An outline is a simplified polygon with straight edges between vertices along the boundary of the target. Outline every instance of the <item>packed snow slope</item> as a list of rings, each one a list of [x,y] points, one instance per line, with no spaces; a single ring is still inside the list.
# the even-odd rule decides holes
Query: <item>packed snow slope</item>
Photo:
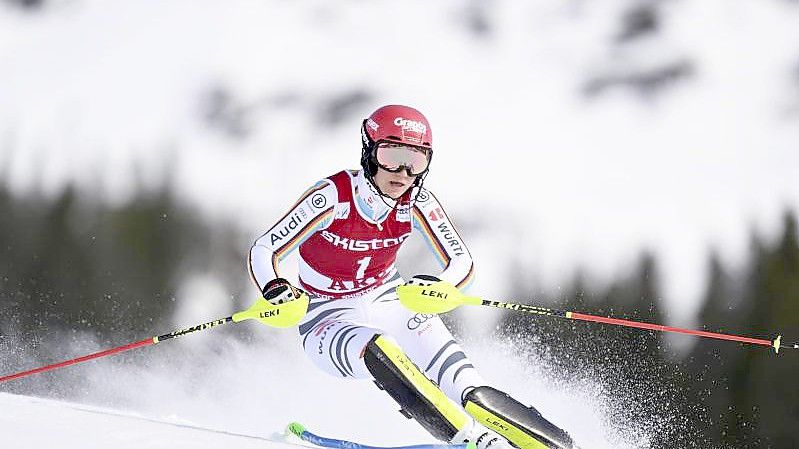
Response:
[[[39,448],[78,447],[86,449],[137,449],[227,447],[240,449],[259,448],[291,448],[296,446],[279,441],[279,435],[269,436],[240,435],[220,430],[202,428],[184,420],[166,417],[160,420],[133,413],[124,413],[110,409],[44,399],[0,393],[0,427],[5,448]]]
[[[282,433],[289,422],[298,421],[317,434],[375,445],[404,445],[437,442],[413,421],[404,418],[391,398],[368,381],[341,381],[316,370],[297,347],[300,338],[291,331],[266,330],[246,343],[222,331],[191,337],[106,358],[0,385],[0,410],[0,433],[7,448],[87,448],[200,447],[217,447],[220,441],[228,447],[247,448],[266,443],[232,433],[268,439]],[[600,449],[646,448],[649,437],[638,428],[652,429],[665,423],[634,423],[621,421],[606,399],[619,392],[601,391],[588,379],[562,379],[544,364],[534,362],[537,354],[508,342],[471,341],[468,337],[463,344],[477,367],[497,387],[538,408],[546,416],[567,429],[583,448]],[[100,347],[83,347],[71,356],[92,352]],[[213,429],[219,432],[198,430],[193,427]]]

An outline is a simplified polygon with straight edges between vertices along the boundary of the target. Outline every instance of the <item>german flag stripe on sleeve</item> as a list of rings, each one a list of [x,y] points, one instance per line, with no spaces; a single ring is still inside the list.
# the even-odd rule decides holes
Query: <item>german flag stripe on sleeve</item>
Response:
[[[472,282],[474,278],[474,263],[471,263],[470,266],[469,271],[462,281],[461,281],[455,286],[459,289],[464,289],[469,286]]]
[[[319,228],[319,227],[323,222],[332,218],[334,211],[334,206],[332,206],[305,225],[294,237],[279,248],[273,253],[272,260],[273,268],[276,273],[278,272],[278,263],[301,244],[309,235]],[[315,190],[310,192],[311,193],[315,192]]]
[[[433,250],[440,263],[444,266],[449,264],[450,259],[442,243],[435,234],[421,211],[418,207],[414,207],[413,212],[417,222],[420,225],[423,235]]]

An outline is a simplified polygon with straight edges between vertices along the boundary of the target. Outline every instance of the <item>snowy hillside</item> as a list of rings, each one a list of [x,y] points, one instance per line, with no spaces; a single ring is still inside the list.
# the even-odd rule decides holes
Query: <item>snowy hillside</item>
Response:
[[[242,449],[257,448],[291,448],[296,446],[280,442],[278,436],[249,436],[195,426],[176,417],[153,418],[131,413],[122,413],[114,410],[71,403],[0,393],[0,430],[5,448],[54,448],[58,447],[91,449],[192,448],[233,447]]]
[[[280,332],[246,345],[212,331],[209,335],[199,335],[131,353],[112,357],[4,384],[3,389],[15,388],[32,396],[70,396],[85,406],[4,394],[0,395],[0,435],[16,444],[8,447],[75,448],[178,447],[185,442],[197,442],[202,447],[211,447],[217,440],[238,447],[253,447],[264,442],[229,435],[240,434],[267,438],[282,431],[289,422],[299,421],[318,434],[376,445],[404,445],[436,442],[418,424],[403,417],[390,397],[367,381],[343,382],[313,369],[303,355],[293,349],[295,335]],[[590,379],[561,379],[544,363],[528,363],[541,357],[534,350],[521,351],[508,343],[465,341],[465,347],[474,362],[494,385],[533,405],[564,428],[586,449],[620,449],[647,448],[648,435],[676,422],[646,423],[647,431],[639,432],[642,423],[624,421],[622,410],[614,409],[608,398],[620,393],[599,390]],[[215,429],[226,433],[212,433],[153,421]],[[136,445],[125,443],[126,435],[135,435]],[[112,411],[111,415],[95,413],[99,409]]]

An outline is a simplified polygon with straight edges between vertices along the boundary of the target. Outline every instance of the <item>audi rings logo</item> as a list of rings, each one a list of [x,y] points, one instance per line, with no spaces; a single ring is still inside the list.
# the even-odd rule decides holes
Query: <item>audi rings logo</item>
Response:
[[[417,196],[416,201],[421,202],[425,202],[429,200],[430,196],[428,192],[424,190],[420,190]]]
[[[423,324],[432,318],[437,315],[430,314],[426,314],[416,313],[412,318],[408,320],[407,325],[408,330],[415,330],[419,328]]]
[[[311,199],[311,203],[313,207],[320,209],[326,206],[326,199],[324,195],[320,193],[316,193]]]

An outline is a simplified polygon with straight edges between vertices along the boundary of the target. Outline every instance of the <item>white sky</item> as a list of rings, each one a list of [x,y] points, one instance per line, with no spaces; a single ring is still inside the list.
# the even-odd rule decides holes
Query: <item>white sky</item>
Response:
[[[492,32],[484,41],[467,32],[464,2],[293,2],[245,0],[95,1],[56,2],[42,14],[28,14],[0,5],[0,173],[10,176],[14,188],[56,191],[70,178],[105,194],[110,201],[122,201],[136,182],[132,161],[147,183],[161,178],[166,160],[176,163],[172,177],[184,197],[200,205],[211,218],[230,217],[255,238],[313,181],[359,162],[359,120],[380,104],[390,102],[412,104],[428,114],[435,135],[436,155],[428,182],[457,222],[479,223],[485,232],[465,235],[479,266],[474,293],[501,298],[508,264],[518,252],[531,278],[548,287],[563,285],[580,265],[601,281],[628,271],[642,248],[654,249],[661,260],[669,319],[686,325],[702,291],[708,249],[716,247],[730,264],[743,262],[752,228],[773,235],[785,206],[799,210],[798,86],[799,8],[789,2],[753,0],[664,1],[660,33],[626,46],[612,46],[622,13],[633,1],[494,1],[485,13]],[[661,66],[683,58],[692,62],[695,76],[647,100],[618,88],[588,102],[578,94],[586,82],[599,75]],[[266,104],[248,116],[253,133],[242,142],[207,127],[201,118],[202,100],[215,85],[225,87],[241,105]],[[330,129],[320,125],[314,114],[325,100],[360,89],[375,95],[374,101]],[[269,105],[281,98],[290,100],[284,108]]]

